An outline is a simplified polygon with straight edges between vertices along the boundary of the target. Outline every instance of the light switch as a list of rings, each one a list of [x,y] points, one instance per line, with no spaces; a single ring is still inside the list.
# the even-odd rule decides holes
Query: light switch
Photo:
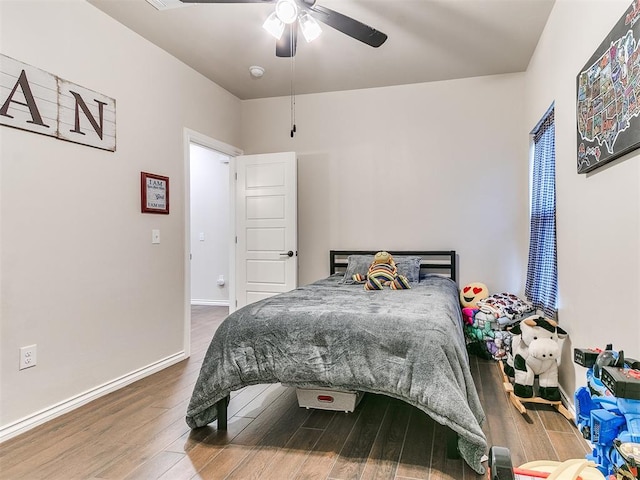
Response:
[[[199,241],[203,242],[204,240],[205,242],[205,236],[204,232],[200,232],[199,235]]]
[[[158,229],[153,229],[152,232],[152,244],[160,244],[160,230]]]

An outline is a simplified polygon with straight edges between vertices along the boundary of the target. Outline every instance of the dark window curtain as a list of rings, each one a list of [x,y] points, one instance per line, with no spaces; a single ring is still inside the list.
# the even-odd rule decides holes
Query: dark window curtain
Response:
[[[535,307],[542,310],[544,314],[552,318],[556,318],[557,278],[556,232],[555,169],[555,139],[554,112],[553,107],[533,131],[534,147],[530,236],[527,277],[525,295]]]

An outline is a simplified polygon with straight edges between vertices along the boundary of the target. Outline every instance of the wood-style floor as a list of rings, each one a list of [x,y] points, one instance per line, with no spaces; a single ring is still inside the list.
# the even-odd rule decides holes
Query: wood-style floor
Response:
[[[353,414],[308,410],[298,407],[294,389],[276,385],[258,385],[235,392],[230,403],[228,431],[217,431],[215,424],[191,432],[184,421],[187,404],[210,338],[226,314],[226,307],[194,307],[192,319],[192,354],[191,358],[83,406],[0,445],[0,478],[25,480],[120,479],[395,479],[464,480],[485,478],[473,472],[462,460],[448,459],[446,455],[446,429],[415,408],[384,396],[366,395]],[[484,429],[490,444],[505,446],[511,450],[514,465],[537,459],[561,460],[584,457],[589,449],[571,422],[549,407],[532,405],[524,417],[508,402],[497,363],[472,358],[472,369],[487,417]]]

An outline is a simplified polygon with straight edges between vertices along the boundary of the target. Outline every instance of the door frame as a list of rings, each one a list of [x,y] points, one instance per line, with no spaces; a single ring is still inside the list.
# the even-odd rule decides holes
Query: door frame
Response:
[[[236,147],[217,140],[185,127],[183,135],[184,181],[184,266],[184,324],[183,347],[186,357],[190,357],[191,331],[191,267],[190,200],[191,196],[190,185],[190,148],[192,143],[216,151],[230,157],[229,170],[229,271],[228,279],[230,312],[232,310],[232,302],[235,302],[235,199],[236,193],[235,174],[236,168],[234,160],[236,156],[242,155],[243,151]]]

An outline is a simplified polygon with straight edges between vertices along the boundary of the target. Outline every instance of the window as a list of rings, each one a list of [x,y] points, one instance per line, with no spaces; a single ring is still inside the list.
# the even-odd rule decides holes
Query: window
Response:
[[[555,175],[555,142],[554,109],[553,105],[532,132],[533,138],[533,160],[529,255],[525,293],[528,300],[546,315],[552,318],[556,318],[557,278],[556,226]]]

